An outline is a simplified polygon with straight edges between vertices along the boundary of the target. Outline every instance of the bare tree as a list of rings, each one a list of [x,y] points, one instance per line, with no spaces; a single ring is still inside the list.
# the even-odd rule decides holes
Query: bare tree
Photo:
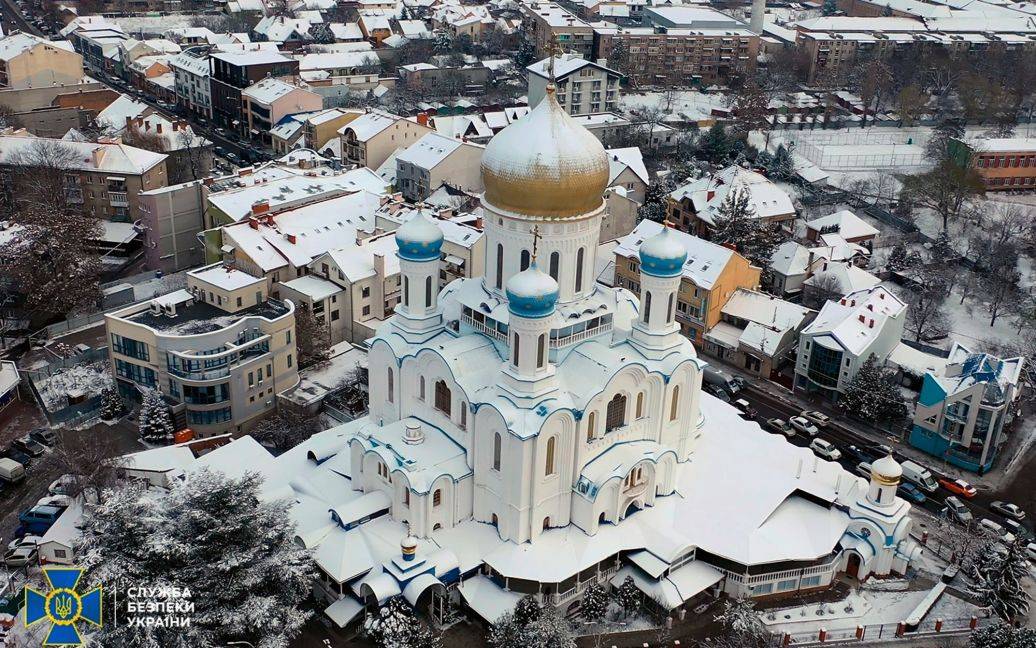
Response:
[[[916,204],[930,208],[937,212],[941,218],[944,230],[948,229],[950,220],[960,216],[967,203],[984,191],[984,184],[975,170],[967,166],[962,166],[951,160],[944,160],[932,170],[903,178],[903,195]]]
[[[8,188],[9,209],[17,212],[24,211],[23,218],[14,219],[24,225],[25,217],[33,216],[46,220],[48,210],[65,210],[69,206],[66,197],[66,187],[75,168],[78,156],[74,148],[58,140],[39,138],[26,138],[27,142],[6,156],[5,163],[10,169],[11,182]]]
[[[735,118],[735,126],[739,134],[746,135],[753,131],[761,131],[765,133],[767,146],[769,142],[770,126],[768,119],[768,109],[769,99],[767,95],[754,79],[750,79],[738,89],[731,102],[731,108]]]
[[[948,319],[943,307],[946,299],[946,293],[940,290],[922,290],[911,290],[906,297],[908,305],[905,324],[905,330],[912,335],[915,341],[927,341],[945,336],[948,329]]]
[[[823,272],[812,276],[804,286],[803,299],[803,304],[809,308],[820,309],[827,301],[836,300],[844,295],[840,281],[833,272]]]
[[[59,436],[59,441],[45,459],[45,465],[56,475],[74,475],[73,479],[69,484],[67,494],[73,497],[86,493],[88,497],[95,497],[100,501],[104,498],[104,490],[116,484],[123,452],[118,446],[115,435],[97,434],[67,430]]]
[[[301,443],[320,430],[319,420],[317,416],[308,416],[282,407],[278,412],[263,419],[251,430],[251,435],[262,444],[269,446],[280,452],[286,451]]]

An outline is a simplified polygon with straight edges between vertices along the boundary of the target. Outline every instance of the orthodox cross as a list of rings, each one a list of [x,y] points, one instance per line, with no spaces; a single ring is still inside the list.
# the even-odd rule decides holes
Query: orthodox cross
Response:
[[[555,81],[555,58],[558,53],[560,53],[560,47],[556,35],[553,35],[549,44],[548,49],[549,58],[547,67],[548,77],[548,82],[553,85]]]
[[[541,235],[537,224],[532,230],[533,240],[533,248],[531,257],[531,261],[535,262],[537,256],[538,242],[541,237]]]

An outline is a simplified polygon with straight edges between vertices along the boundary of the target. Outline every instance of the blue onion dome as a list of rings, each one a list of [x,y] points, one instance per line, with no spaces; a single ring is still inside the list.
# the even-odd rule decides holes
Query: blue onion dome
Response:
[[[663,226],[662,231],[644,242],[639,249],[639,255],[642,267],[642,272],[651,276],[667,278],[679,276],[688,256],[686,248],[675,235],[671,234],[669,226]]]
[[[508,307],[511,314],[521,317],[530,318],[546,317],[554,312],[559,293],[559,287],[556,281],[550,276],[540,271],[534,262],[529,268],[513,276],[506,284],[506,293],[508,300]]]
[[[402,259],[412,261],[430,261],[439,259],[444,236],[440,227],[423,214],[418,213],[401,226],[395,233],[395,238],[398,248],[398,256]]]

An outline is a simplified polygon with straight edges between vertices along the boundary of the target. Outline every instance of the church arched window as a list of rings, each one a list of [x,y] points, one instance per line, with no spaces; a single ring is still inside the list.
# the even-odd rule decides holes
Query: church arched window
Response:
[[[517,367],[519,366],[520,342],[520,335],[515,331],[513,338],[513,354],[512,361],[514,366]]]
[[[583,269],[585,253],[585,248],[580,247],[578,250],[576,256],[575,283],[575,292],[581,292],[583,288]]]
[[[605,431],[607,432],[625,425],[626,409],[627,404],[625,395],[621,394],[616,394],[607,405],[606,418],[606,426]]]
[[[495,286],[498,289],[502,289],[503,275],[504,249],[502,244],[498,244],[496,251],[496,263]]]
[[[643,417],[644,413],[644,406],[645,396],[644,392],[640,392],[637,396],[636,403],[636,413],[635,417],[638,419]]]
[[[427,275],[425,282],[425,307],[430,308],[432,304],[432,277]]]
[[[546,450],[545,475],[549,476],[555,474],[555,461],[556,437],[552,437],[547,441]]]
[[[530,252],[527,250],[522,250],[520,260],[520,270],[523,271],[527,269],[530,265]]]
[[[674,302],[674,293],[670,293],[668,300],[667,312],[666,321],[667,324],[672,322],[674,314],[673,312]]]
[[[404,275],[404,282],[403,301],[405,306],[409,306],[410,302],[409,295],[410,297],[409,282],[409,277]]]
[[[537,368],[543,368],[545,363],[546,351],[547,343],[546,338],[546,334],[541,334],[538,339],[537,350]]]
[[[466,401],[462,401],[460,405],[460,426],[463,430],[467,428],[467,417],[468,409]]]
[[[394,374],[393,370],[390,366],[387,370],[386,380],[387,386],[387,401],[391,404],[394,400]]]
[[[650,321],[652,295],[651,291],[645,291],[644,296],[644,323],[649,325]]]
[[[558,282],[559,277],[560,255],[558,251],[551,252],[549,263],[549,275]]]
[[[423,401],[426,399],[426,391],[425,386],[426,384],[424,376],[419,377],[419,399]]]
[[[678,417],[679,411],[680,385],[675,385],[672,393],[670,409],[670,421],[675,421]]]
[[[589,413],[587,421],[587,442],[591,442],[595,436],[596,416],[596,412],[592,412]]]
[[[493,449],[493,469],[499,471],[501,464],[502,442],[501,434],[498,432],[494,434]]]
[[[452,396],[451,391],[444,380],[440,380],[435,383],[434,407],[448,417],[451,415],[451,406]]]

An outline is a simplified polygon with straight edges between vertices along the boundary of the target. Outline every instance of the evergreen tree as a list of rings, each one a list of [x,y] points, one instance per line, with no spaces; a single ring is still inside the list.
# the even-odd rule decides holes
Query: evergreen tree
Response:
[[[139,432],[142,439],[151,442],[170,442],[173,438],[174,428],[169,409],[160,392],[154,389],[147,389],[144,393],[139,413]]]
[[[795,173],[794,162],[792,156],[793,144],[787,147],[783,144],[779,144],[773,155],[771,163],[767,170],[767,175],[770,179],[788,181],[794,179]]]
[[[1036,630],[1028,628],[1016,628],[1004,623],[997,624],[978,629],[969,636],[968,648],[1036,648]]]
[[[102,391],[101,419],[108,421],[113,421],[119,419],[124,411],[123,401],[119,395],[117,388],[113,385],[110,385]]]
[[[515,55],[515,67],[521,72],[534,61],[536,55],[535,48],[530,39],[524,27],[519,30],[518,44]]]
[[[729,159],[733,150],[733,144],[722,123],[717,122],[707,131],[701,135],[697,143],[699,157],[712,163],[719,164]]]
[[[627,43],[624,39],[615,39],[607,58],[607,66],[610,68],[623,74],[628,74],[629,62],[629,51]]]
[[[417,618],[413,610],[402,597],[395,597],[366,618],[364,625],[364,632],[379,648],[442,648],[441,634],[429,628]]]
[[[436,52],[442,54],[450,52],[453,47],[453,39],[450,33],[446,30],[440,30],[435,33],[434,43],[433,47]]]
[[[540,618],[543,608],[533,595],[525,595],[516,603],[514,611],[514,619],[517,624],[522,627],[526,627]]]
[[[751,205],[749,190],[734,187],[730,189],[717,211],[710,233],[710,239],[717,244],[729,244],[754,264],[762,268],[767,268],[775,250],[782,241],[782,236],[773,226],[755,217],[757,210]]]
[[[891,5],[885,5],[881,13],[882,17],[893,17],[893,11]]]
[[[859,418],[877,423],[888,423],[905,416],[907,412],[906,404],[893,374],[878,365],[877,357],[872,354],[848,384],[844,393],[838,402],[839,407],[847,413]]]
[[[838,9],[836,0],[824,0],[822,6],[822,16],[831,16],[838,12]]]
[[[973,589],[982,604],[990,608],[994,614],[1009,623],[1028,612],[1030,596],[1023,586],[1023,580],[1029,576],[1029,564],[1025,554],[1025,550],[1020,540],[1016,540],[1005,547],[1000,542],[989,542],[978,551],[968,570],[970,576],[975,583]]]
[[[641,593],[631,576],[627,576],[621,584],[616,593],[617,601],[622,608],[625,616],[630,617],[640,609],[641,601]]]
[[[542,606],[531,596],[525,596],[517,603],[514,611],[502,615],[492,626],[489,637],[489,644],[495,648],[576,648],[568,623],[552,605]]]
[[[260,496],[261,477],[251,472],[238,480],[217,472],[202,470],[191,474],[189,479],[172,484],[169,491],[126,485],[108,492],[105,500],[87,518],[75,551],[89,586],[118,583],[169,585],[189,591],[193,610],[189,627],[135,626],[111,623],[115,617],[127,618],[124,596],[104,606],[105,622],[97,631],[98,645],[131,648],[196,648],[200,646],[223,646],[232,641],[247,641],[265,648],[286,648],[298,634],[310,614],[300,607],[310,594],[312,562],[310,553],[294,544],[296,530],[289,516],[289,500],[267,501]]]
[[[727,599],[723,611],[715,618],[723,627],[726,635],[740,646],[746,646],[760,645],[768,633],[759,618],[752,601],[741,596],[736,599]]]
[[[649,184],[645,192],[644,202],[638,209],[638,219],[643,220],[649,220],[657,222],[665,221],[668,207],[668,196],[676,187],[671,174],[658,176]]]
[[[597,622],[603,619],[606,613],[608,605],[608,594],[604,587],[598,584],[594,584],[587,588],[584,593],[580,608],[583,618],[590,622]]]
[[[909,250],[902,241],[898,241],[892,249],[886,262],[886,269],[892,272],[896,272],[913,269],[922,263],[921,255],[915,251]]]

